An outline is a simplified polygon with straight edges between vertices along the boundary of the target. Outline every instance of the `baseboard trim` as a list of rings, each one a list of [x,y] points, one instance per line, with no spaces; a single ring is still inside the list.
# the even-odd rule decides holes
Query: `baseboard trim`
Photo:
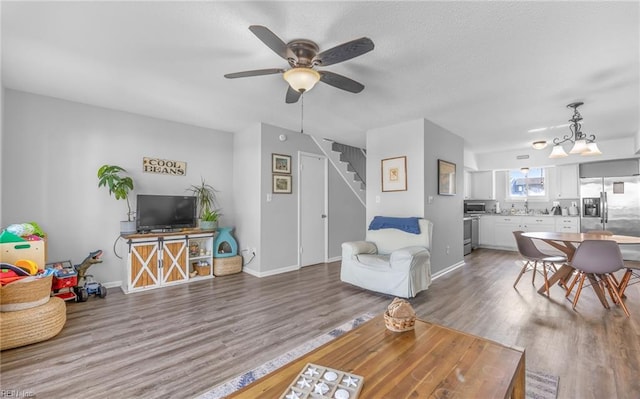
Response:
[[[465,264],[464,260],[452,265],[447,268],[436,273],[432,275],[432,280],[434,280],[447,274],[465,265]]]
[[[121,287],[122,285],[122,281],[111,281],[113,282],[109,282],[102,284],[102,285],[107,288]]]
[[[333,263],[331,262],[341,261],[341,256],[335,256],[337,257],[329,258],[327,261],[327,263]]]
[[[288,266],[276,269],[263,272],[256,271],[245,267],[242,271],[258,278],[270,276],[298,270],[300,269],[298,265],[291,265],[293,266]]]

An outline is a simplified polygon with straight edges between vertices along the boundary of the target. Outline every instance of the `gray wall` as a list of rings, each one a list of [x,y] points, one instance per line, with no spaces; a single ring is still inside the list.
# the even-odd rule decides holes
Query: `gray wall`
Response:
[[[261,192],[260,196],[261,216],[261,241],[262,255],[259,268],[260,275],[270,274],[279,269],[292,269],[298,266],[298,217],[297,213],[298,151],[322,155],[322,151],[308,135],[263,123],[261,134]],[[329,163],[328,179],[329,183],[329,236],[328,240],[329,258],[340,256],[342,242],[361,239],[363,235],[364,209],[355,196]],[[272,194],[272,199],[269,203],[266,196],[272,193],[271,153],[290,155],[292,168],[292,194]],[[286,142],[278,140],[281,133],[287,136]]]
[[[463,262],[463,227],[462,223],[463,195],[463,140],[458,136],[424,119],[418,119],[386,127],[374,129],[367,132],[367,173],[369,180],[367,187],[367,223],[376,215],[405,217],[410,216],[424,217],[434,223],[432,245],[431,267],[434,274]],[[381,160],[400,156],[407,156],[407,190],[396,192],[382,192],[381,181]],[[443,159],[458,165],[457,196],[441,196],[437,194],[437,159]]]
[[[53,261],[70,259],[74,264],[82,261],[90,251],[100,249],[104,251],[104,262],[91,269],[97,280],[107,284],[123,280],[122,262],[113,254],[112,247],[119,234],[119,221],[126,218],[126,203],[110,197],[105,187],[98,188],[96,173],[99,166],[106,163],[120,165],[129,171],[135,182],[135,188],[132,206],[135,207],[135,194],[186,194],[185,189],[191,184],[198,184],[201,177],[218,189],[223,214],[220,225],[233,225],[234,206],[230,165],[233,161],[232,134],[46,97],[6,89],[2,157],[2,214],[1,225],[31,221],[37,221],[48,235],[48,260]],[[187,161],[187,176],[183,177],[142,173],[142,160],[144,156]]]
[[[424,217],[434,222],[432,249],[432,273],[436,273],[463,261],[463,222],[462,217],[463,209],[464,187],[463,164],[464,160],[463,151],[463,139],[443,128],[427,120],[424,120],[424,199]],[[444,195],[438,195],[438,158],[456,164],[456,195],[452,196]]]

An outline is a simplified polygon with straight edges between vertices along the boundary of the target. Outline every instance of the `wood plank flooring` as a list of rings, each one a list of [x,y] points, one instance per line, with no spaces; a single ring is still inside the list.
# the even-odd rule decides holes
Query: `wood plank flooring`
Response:
[[[36,398],[193,398],[225,380],[272,358],[365,312],[382,313],[392,298],[339,282],[340,262],[307,267],[302,270],[264,278],[257,278],[243,273],[190,284],[127,295],[117,289],[110,289],[106,299],[92,298],[86,303],[68,303],[68,321],[61,333],[49,341],[0,352],[0,388],[34,394]],[[527,368],[560,375],[559,398],[640,398],[640,284],[628,287],[626,303],[631,313],[629,320],[616,305],[610,311],[603,308],[590,288],[584,289],[575,313],[558,286],[551,287],[551,298],[537,294],[527,273],[516,290],[511,287],[519,270],[515,263],[519,256],[513,252],[480,249],[465,257],[466,265],[434,281],[430,288],[411,300],[420,318],[510,345],[525,347]]]

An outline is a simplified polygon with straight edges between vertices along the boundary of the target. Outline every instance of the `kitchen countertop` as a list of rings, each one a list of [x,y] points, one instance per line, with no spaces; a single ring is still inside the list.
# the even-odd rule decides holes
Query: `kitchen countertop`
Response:
[[[529,214],[519,213],[513,214],[513,215],[509,213],[499,214],[490,213],[486,213],[484,214],[480,214],[476,216],[520,216],[525,217],[523,216],[532,217],[551,217],[572,218],[578,218],[581,216],[577,215],[568,215],[564,216],[560,215],[544,214]]]

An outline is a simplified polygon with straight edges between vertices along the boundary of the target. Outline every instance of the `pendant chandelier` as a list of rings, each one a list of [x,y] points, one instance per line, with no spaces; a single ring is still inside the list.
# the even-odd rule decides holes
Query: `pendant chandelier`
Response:
[[[568,108],[573,108],[574,113],[569,122],[571,122],[570,126],[571,134],[563,136],[562,139],[558,138],[553,139],[554,146],[550,155],[549,158],[560,158],[567,157],[568,155],[562,146],[565,142],[569,142],[573,143],[573,147],[568,154],[592,155],[598,155],[602,154],[595,142],[595,135],[587,135],[581,131],[581,124],[582,118],[578,110],[579,106],[583,105],[583,102],[576,102],[567,105]]]

